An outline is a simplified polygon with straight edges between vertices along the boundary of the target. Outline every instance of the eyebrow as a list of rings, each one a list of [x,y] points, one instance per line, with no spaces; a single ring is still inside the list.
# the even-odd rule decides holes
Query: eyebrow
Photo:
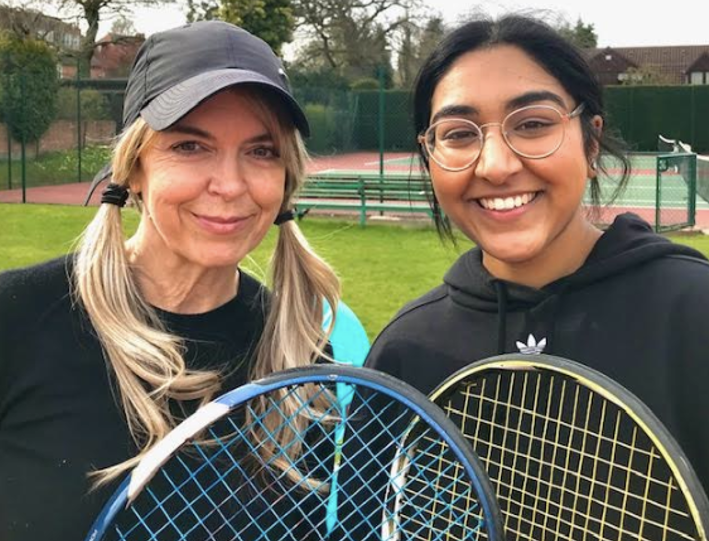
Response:
[[[213,140],[215,139],[214,135],[207,131],[191,125],[183,124],[176,124],[163,131],[166,133],[191,135],[201,137],[209,140]],[[273,142],[274,138],[270,133],[265,132],[248,139],[246,143]]]
[[[474,115],[479,112],[475,107],[467,105],[448,105],[439,109],[431,119],[430,123],[432,124],[443,118],[451,117],[470,116]]]
[[[562,97],[555,93],[550,91],[531,91],[514,98],[507,103],[507,109],[512,110],[539,102],[544,101],[551,101],[564,108],[568,107]]]
[[[564,108],[568,107],[562,97],[557,94],[550,91],[530,91],[514,98],[507,102],[506,107],[506,111],[512,111],[516,109],[543,101],[550,101]],[[430,122],[432,124],[443,118],[467,116],[472,116],[480,112],[476,107],[469,105],[455,104],[443,107],[435,113]]]
[[[179,134],[192,135],[208,139],[214,139],[214,136],[210,133],[197,127],[185,124],[176,124],[164,130],[165,133],[174,134]]]

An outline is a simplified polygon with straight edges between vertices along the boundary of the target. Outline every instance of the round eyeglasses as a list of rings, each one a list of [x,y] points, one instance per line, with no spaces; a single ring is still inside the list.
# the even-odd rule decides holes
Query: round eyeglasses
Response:
[[[483,129],[493,126],[500,126],[502,136],[511,150],[521,157],[532,159],[540,159],[548,157],[558,150],[562,144],[565,136],[566,124],[573,118],[580,115],[585,108],[583,102],[570,113],[563,113],[554,107],[547,105],[536,105],[526,106],[509,113],[501,123],[488,123],[480,126],[469,120],[458,118],[446,118],[433,123],[418,139],[428,156],[443,169],[454,172],[464,170],[472,166],[480,156],[485,140]]]

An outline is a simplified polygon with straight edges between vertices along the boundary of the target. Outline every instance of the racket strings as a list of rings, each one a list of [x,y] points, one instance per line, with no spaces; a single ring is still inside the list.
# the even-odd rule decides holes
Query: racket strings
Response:
[[[440,437],[427,427],[420,431],[413,430],[419,420],[408,411],[397,411],[394,403],[382,404],[376,401],[360,398],[349,417],[358,423],[347,434],[349,452],[346,460],[359,465],[343,488],[343,493],[349,494],[349,499],[358,504],[351,507],[351,512],[344,520],[351,520],[355,513],[362,522],[368,518],[365,509],[373,504],[386,507],[381,521],[389,526],[389,535],[383,535],[382,539],[396,538],[400,531],[406,531],[406,539],[437,539],[450,538],[451,527],[456,524],[466,524],[472,532],[480,528],[482,513],[474,514],[479,505],[471,486],[460,482],[465,478],[458,462]],[[391,470],[388,478],[389,489],[383,503],[381,491],[372,488],[372,479],[360,472],[383,471]],[[377,434],[385,443],[380,446],[375,443],[376,452],[372,453],[372,443],[369,434]],[[437,518],[440,524],[433,535],[431,526]],[[448,509],[448,516],[456,519],[445,520],[443,509]],[[389,458],[394,455],[395,459],[392,467]],[[468,531],[466,539],[474,539]],[[384,425],[380,419],[388,419]]]
[[[411,415],[409,411],[394,412],[395,405],[391,403],[374,408],[370,400],[362,399],[356,401],[359,407],[350,413],[350,418],[358,423],[355,427],[351,427],[346,434],[348,445],[347,460],[359,466],[350,472],[349,478],[343,484],[341,492],[349,495],[343,503],[356,502],[356,504],[348,507],[350,512],[341,517],[346,522],[358,521],[365,523],[369,517],[364,509],[374,506],[382,507],[382,493],[366,472],[378,471],[384,472],[392,468],[389,458],[397,453],[406,453],[407,449],[415,449],[421,437],[408,443],[405,449],[399,444],[403,434],[401,429],[393,431],[392,426],[408,426]],[[397,486],[396,492],[390,494],[388,504],[397,497],[408,500],[408,496],[404,491],[407,478],[409,483],[416,478],[416,473],[407,477],[407,472],[395,467],[389,480],[393,486]],[[378,438],[386,443],[380,445],[375,443],[376,452],[372,452],[372,441],[368,438],[368,434],[377,434]],[[383,521],[392,520],[393,516],[392,511],[386,510]],[[423,466],[416,461],[417,474],[424,471]],[[387,424],[382,424],[382,418],[387,419]],[[424,509],[420,508],[417,514],[423,513]],[[414,517],[407,517],[411,522]]]
[[[209,525],[209,531],[213,534],[233,523],[246,522],[234,519],[240,513],[247,515],[249,524],[260,524],[269,508],[265,493],[280,489],[283,497],[295,507],[300,503],[294,492],[295,488],[283,482],[283,478],[273,477],[273,471],[279,471],[288,476],[316,455],[311,448],[296,462],[290,461],[290,468],[281,471],[275,463],[284,458],[277,454],[270,454],[263,460],[262,447],[268,443],[262,440],[255,445],[250,438],[244,438],[244,433],[254,433],[253,428],[272,412],[267,410],[257,414],[249,407],[252,424],[245,427],[238,426],[238,419],[244,415],[229,417],[211,429],[208,439],[176,458],[185,474],[185,478],[179,481],[176,467],[161,470],[161,475],[173,491],[160,497],[149,486],[147,491],[152,497],[151,510],[141,517],[138,506],[132,508],[138,519],[136,526],[141,525],[155,539],[171,528],[181,536],[191,535],[197,527],[207,527],[198,523],[186,529],[176,527],[176,520],[183,516],[196,515],[193,509],[200,508],[201,521],[208,525],[210,517],[219,516],[222,526]],[[269,397],[270,409],[278,412],[282,420],[281,424],[273,429],[274,440],[278,432],[292,429],[293,419],[303,411],[312,419],[312,411],[307,404],[286,416],[279,406],[288,397],[280,396],[276,399]],[[239,503],[236,494],[250,493],[263,504],[260,513],[253,514],[246,508],[231,511],[231,515],[225,515],[222,510]],[[147,520],[160,514],[162,510],[176,507],[172,498],[179,498],[184,509],[172,514],[173,518],[158,529],[150,529]],[[288,456],[292,448],[301,443],[298,439],[300,432],[294,430],[294,437],[290,438],[282,454]],[[280,517],[276,517],[271,528],[265,528],[261,533],[266,535],[273,527],[286,524]],[[195,451],[200,459],[197,466],[184,460],[185,455],[194,457]],[[320,490],[327,487],[324,482],[317,485],[308,484],[305,490]],[[236,448],[242,448],[244,456],[242,460],[235,460],[233,453]],[[220,500],[214,499],[221,483],[223,496]],[[329,411],[320,411],[318,421],[327,416]],[[310,522],[310,529],[315,530],[320,525]],[[235,478],[240,480],[241,484],[229,485]],[[231,528],[235,536],[244,533]],[[307,516],[300,521],[301,525],[308,522]],[[189,501],[184,494],[194,494]],[[124,535],[132,535],[134,530],[128,530]],[[308,478],[301,473],[301,480]]]
[[[580,539],[695,539],[695,533],[684,496],[674,482],[671,470],[651,441],[619,407],[598,396],[591,390],[565,378],[544,377],[532,372],[503,372],[459,387],[442,405],[469,440],[485,465],[498,493],[498,498],[505,515],[507,530],[521,539]]]
[[[479,537],[483,519],[479,503],[461,471],[459,462],[445,458],[449,452],[442,441],[432,438],[427,434],[422,434],[415,444],[417,452],[427,460],[413,460],[418,470],[412,477],[414,481],[402,485],[393,481],[391,487],[395,487],[390,496],[396,501],[396,512],[387,517],[390,521],[406,519],[410,524],[407,531],[412,539],[466,539]],[[404,463],[397,464],[401,471],[409,471],[409,449],[403,449]],[[438,529],[436,538],[424,535],[430,532],[430,524],[438,522],[445,526]],[[422,479],[435,479],[433,484],[422,483]],[[436,493],[438,497],[430,497],[429,491]],[[418,526],[418,530],[412,530],[411,524]]]
[[[382,539],[398,538],[399,533],[406,531],[406,539],[475,539],[482,523],[477,498],[467,478],[460,469],[460,465],[441,438],[409,412],[393,413],[385,410],[394,408],[392,404],[383,405],[374,401],[360,400],[350,416],[360,421],[349,436],[350,447],[361,447],[346,458],[351,462],[359,465],[358,470],[365,472],[374,470],[385,471],[389,469],[388,488],[384,503],[385,507],[381,520],[386,526]],[[358,502],[354,511],[365,521],[367,507],[373,500],[380,504],[381,492],[371,489],[372,479],[355,471],[354,480],[362,485],[351,494],[351,499]],[[375,442],[376,453],[371,453],[371,447],[359,437],[373,433],[381,434],[385,443],[379,448]],[[384,427],[379,420],[384,410],[384,418],[394,419]],[[466,531],[463,537],[450,535],[457,529]],[[387,465],[392,454],[394,458],[393,465]]]
[[[384,400],[376,393],[361,393],[354,387],[346,391],[354,406],[345,416],[334,385],[321,385],[303,392],[266,394],[255,408],[251,402],[232,410],[166,463],[116,524],[110,538],[128,541],[168,541],[277,540],[364,539],[375,538],[382,541],[480,539],[484,523],[476,491],[465,470],[441,436],[408,409],[391,399]],[[331,537],[327,523],[334,497],[338,524],[348,524]],[[385,472],[384,478],[374,482],[366,472]],[[375,508],[377,517],[363,511]],[[308,430],[301,429],[306,418]]]

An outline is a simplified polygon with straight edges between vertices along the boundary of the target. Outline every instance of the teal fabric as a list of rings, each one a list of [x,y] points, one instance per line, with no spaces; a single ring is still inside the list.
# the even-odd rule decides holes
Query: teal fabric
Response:
[[[356,315],[344,302],[340,301],[337,309],[334,328],[330,336],[330,343],[335,361],[354,366],[362,366],[370,349],[370,344],[365,330]],[[337,452],[332,476],[326,521],[328,533],[332,532],[337,523],[337,480],[341,454]],[[354,391],[350,385],[338,383],[336,387],[339,411],[339,416],[345,420],[347,408],[352,399]],[[335,427],[335,434],[338,447],[342,446],[345,435],[344,422]],[[332,311],[329,304],[325,303],[324,308],[323,328],[328,328],[332,320]]]
[[[362,366],[370,349],[370,344],[365,330],[356,315],[344,302],[340,301],[337,310],[334,329],[330,337],[330,343],[332,347],[335,361],[356,366]],[[325,302],[323,328],[329,327],[332,319],[332,311],[329,305]]]

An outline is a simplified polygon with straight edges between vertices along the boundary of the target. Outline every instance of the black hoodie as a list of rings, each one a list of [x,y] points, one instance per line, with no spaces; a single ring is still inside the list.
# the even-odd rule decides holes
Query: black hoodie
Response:
[[[709,265],[701,253],[656,235],[647,223],[632,214],[624,214],[602,235],[579,270],[538,289],[496,279],[482,266],[482,253],[477,247],[462,255],[443,278],[445,283],[405,306],[375,341],[366,366],[389,372],[428,394],[450,374],[475,361],[501,353],[548,353],[581,362],[616,380],[648,405],[679,441],[707,491],[709,491]]]

